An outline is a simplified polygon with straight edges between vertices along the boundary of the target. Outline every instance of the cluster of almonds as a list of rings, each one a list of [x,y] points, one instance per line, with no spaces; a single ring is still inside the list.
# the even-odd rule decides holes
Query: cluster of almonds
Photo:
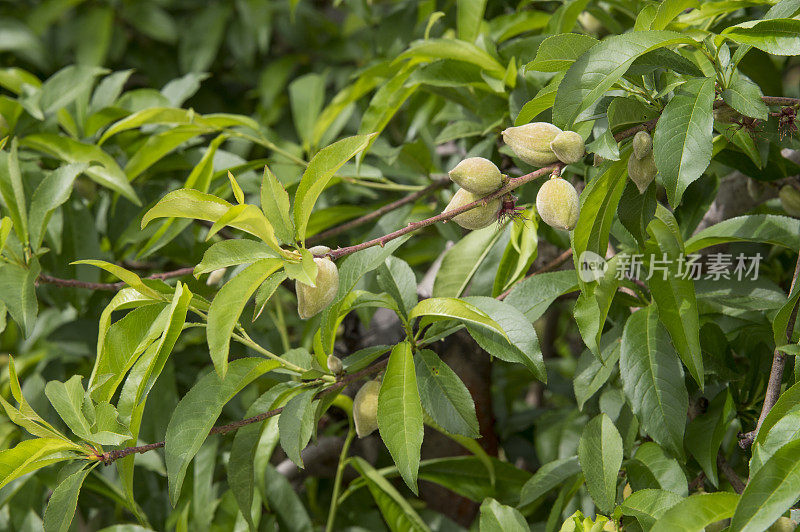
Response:
[[[577,132],[565,131],[550,123],[538,122],[503,130],[503,140],[523,162],[540,167],[559,162],[570,164],[580,161],[585,153],[584,141]],[[504,185],[505,177],[491,161],[480,157],[473,157],[461,161],[448,175],[460,187],[444,211],[448,212],[479,200],[499,190]],[[555,176],[542,185],[537,197],[537,209],[542,220],[552,227],[564,230],[572,230],[577,223],[579,212],[579,200],[577,192],[569,182]],[[494,198],[477,207],[457,215],[452,220],[465,229],[474,230],[486,227],[498,219],[502,206],[501,198]]]
[[[644,131],[638,131],[634,137],[632,143],[633,152],[628,161],[628,175],[634,183],[642,194],[654,179],[657,173],[657,169],[654,161],[653,150],[653,143],[652,138],[648,132]]]

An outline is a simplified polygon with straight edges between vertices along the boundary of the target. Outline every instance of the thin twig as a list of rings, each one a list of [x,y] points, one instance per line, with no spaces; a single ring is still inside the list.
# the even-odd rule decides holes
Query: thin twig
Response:
[[[717,464],[718,468],[734,489],[737,494],[741,494],[745,488],[745,483],[725,459],[721,451],[717,454]]]
[[[40,274],[37,280],[40,283],[53,284],[62,287],[73,287],[104,291],[118,291],[126,286],[126,282],[106,283],[98,283],[82,281],[75,279],[64,279],[55,277],[45,274]],[[162,280],[189,275],[194,271],[194,267],[185,267],[176,270],[152,274],[146,278],[150,279],[155,279]]]
[[[317,242],[340,234],[363,224],[381,217],[385,214],[407,204],[429,195],[439,189],[452,182],[448,179],[438,179],[423,189],[383,206],[367,214],[312,236],[307,239],[308,242]]]
[[[781,386],[786,359],[786,355],[781,352],[776,348],[773,354],[773,359],[762,409],[755,429],[747,433],[741,434],[739,438],[739,444],[742,449],[746,448],[752,445],[765,418],[780,396]],[[798,311],[799,300],[795,304],[791,313],[786,332],[787,339],[790,343],[794,332],[794,327]],[[799,254],[796,264],[789,292],[790,296],[795,288],[800,272],[800,256]]]
[[[364,377],[381,371],[388,364],[388,357],[373,364],[366,368],[353,374],[344,376],[343,378],[317,394],[316,398],[320,398],[342,389],[351,383],[359,380]],[[119,459],[132,454],[142,453],[164,447],[166,441],[160,441],[154,443],[109,451],[98,455],[89,455],[91,459],[102,461],[106,466]],[[263,421],[282,412],[283,406],[275,409],[261,413],[255,416],[212,428],[209,434],[224,434],[238,429],[244,426]]]

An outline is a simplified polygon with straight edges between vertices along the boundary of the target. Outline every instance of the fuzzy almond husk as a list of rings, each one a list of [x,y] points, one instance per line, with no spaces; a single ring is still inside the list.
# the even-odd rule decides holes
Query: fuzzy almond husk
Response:
[[[640,193],[644,193],[657,174],[657,170],[652,153],[641,160],[636,158],[632,153],[628,161],[628,173],[630,178],[636,185]]]
[[[363,385],[356,394],[353,400],[353,415],[356,432],[359,438],[364,438],[378,428],[377,417],[378,399],[381,383],[375,380],[370,380]]]
[[[298,281],[295,282],[298,305],[298,313],[301,319],[307,319],[317,314],[326,308],[331,303],[338,293],[339,285],[339,276],[338,269],[335,263],[327,257],[321,258],[313,258],[318,268],[318,272],[314,287]]]
[[[568,231],[574,229],[579,218],[580,204],[578,193],[572,185],[564,179],[559,177],[553,177],[544,183],[537,194],[536,207],[540,217],[546,223],[552,227]]]
[[[463,160],[449,172],[450,179],[462,188],[475,194],[482,195],[490,194],[502,187],[503,178],[502,174],[495,164],[487,159],[480,157],[472,157]]]
[[[633,154],[637,159],[641,160],[652,154],[653,144],[651,135],[645,131],[638,131],[635,135],[632,142]]]
[[[573,164],[582,160],[585,153],[585,147],[583,139],[579,134],[573,131],[561,131],[550,144],[550,148],[561,162],[567,164]]]
[[[558,158],[549,145],[562,130],[553,124],[542,122],[537,122],[506,129],[502,133],[505,144],[509,146],[519,159],[531,165],[541,167],[557,162]]]
[[[502,204],[499,198],[491,199],[486,205],[481,205],[465,212],[455,216],[452,220],[462,227],[469,230],[474,230],[481,229],[490,225],[497,220]],[[459,189],[454,195],[444,211],[447,212],[481,199],[480,195],[474,194],[464,189]]]

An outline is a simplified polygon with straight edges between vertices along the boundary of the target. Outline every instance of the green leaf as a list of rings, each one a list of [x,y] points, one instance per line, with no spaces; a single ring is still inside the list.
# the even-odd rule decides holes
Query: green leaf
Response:
[[[636,491],[623,501],[619,507],[623,515],[635,517],[644,530],[649,530],[658,519],[670,508],[685,498],[673,492],[657,489],[645,489]]]
[[[0,299],[6,306],[9,314],[22,328],[26,337],[32,334],[38,311],[38,303],[35,290],[35,283],[41,269],[37,260],[33,260],[28,269],[12,263],[0,264]]]
[[[307,446],[313,431],[315,421],[314,417],[315,407],[312,403],[317,390],[309,389],[293,397],[284,407],[279,417],[278,424],[281,446],[292,461],[300,467],[304,467],[301,452]]]
[[[651,30],[662,30],[666,28],[670,22],[683,12],[690,8],[696,8],[701,3],[697,0],[666,0],[658,4],[658,9],[652,22],[649,28]]]
[[[50,438],[36,438],[22,441],[12,448],[0,451],[0,488],[12,481],[26,474],[48,465],[68,459],[70,455],[64,455],[64,451],[75,451],[75,445],[62,439]]]
[[[778,398],[775,404],[764,419],[758,431],[755,441],[755,444],[764,443],[769,434],[770,430],[785,416],[800,404],[800,383],[796,383],[784,391]]]
[[[75,434],[83,439],[87,439],[91,433],[91,427],[84,414],[83,410],[85,398],[80,375],[74,375],[64,383],[57,381],[49,381],[45,387],[45,394],[60,417]]]
[[[17,139],[13,138],[9,152],[0,151],[0,195],[12,221],[14,230],[21,242],[25,243],[29,242],[27,207],[24,188],[18,160]]]
[[[377,418],[380,435],[389,451],[405,482],[413,492],[417,494],[417,478],[423,434],[423,421],[422,410],[411,348],[409,342],[403,342],[394,347],[390,355],[379,393]]]
[[[213,131],[213,129],[191,125],[184,125],[149,136],[141,146],[131,157],[125,166],[124,170],[128,180],[132,181],[153,165],[175,149],[194,138],[203,134]]]
[[[294,241],[295,231],[292,219],[290,215],[290,203],[288,194],[282,184],[267,166],[265,166],[261,187],[261,207],[267,218],[275,230],[275,234],[279,240],[284,243],[290,243]]]
[[[501,78],[505,75],[505,68],[490,54],[472,43],[453,39],[426,39],[412,42],[408,50],[399,55],[395,62],[411,59],[414,63],[420,60],[427,61],[438,59],[450,59],[476,65],[496,77]]]
[[[457,297],[462,294],[480,266],[485,261],[494,245],[502,235],[504,231],[498,231],[496,227],[491,226],[483,229],[471,232],[446,251],[443,257],[441,265],[436,274],[432,293],[434,297]]]
[[[309,73],[296,78],[288,86],[289,103],[290,103],[295,130],[302,141],[306,152],[311,148],[311,138],[314,126],[325,100],[325,94],[326,76],[314,73]]]
[[[706,526],[731,517],[739,499],[738,494],[726,492],[696,494],[681,501],[662,514],[651,530],[651,532],[692,532],[704,530]]]
[[[377,281],[380,288],[390,295],[397,303],[398,307],[403,315],[407,316],[408,312],[418,303],[416,276],[408,263],[396,257],[390,256],[379,266],[378,270]]]
[[[676,456],[683,456],[683,438],[688,401],[688,394],[684,382],[683,370],[666,330],[660,322],[657,310],[651,306],[636,312],[629,317],[623,332],[619,364],[624,390],[635,414],[641,421],[644,429],[656,442]]]
[[[626,463],[625,467],[629,483],[634,490],[638,490],[644,487],[657,487],[677,494],[684,497],[688,496],[688,485],[685,473],[676,459],[668,456],[659,445],[651,441],[646,441],[637,448],[633,458]]]
[[[615,369],[620,355],[620,344],[615,339],[611,342],[604,342],[608,345],[603,346],[604,340],[611,334],[607,333],[600,340],[600,357],[596,356],[588,349],[584,350],[579,359],[573,380],[573,388],[579,409],[583,409],[583,405],[608,381]]]
[[[221,380],[216,372],[209,373],[199,380],[179,402],[170,419],[166,432],[165,457],[168,476],[170,500],[174,506],[177,502],[188,466],[206,438],[225,405],[245,386],[261,375],[279,367],[279,362],[254,358],[242,358],[230,362],[225,379]]]
[[[735,408],[731,394],[726,390],[722,390],[711,402],[706,412],[693,419],[689,424],[686,430],[685,447],[701,466],[707,478],[711,481],[713,485],[718,486],[717,465],[717,455],[731,421],[735,415]]]
[[[689,80],[678,88],[674,97],[667,103],[657,124],[653,138],[653,154],[662,182],[666,189],[670,204],[674,207],[679,206],[683,194],[687,187],[701,176],[709,165],[712,154],[713,126],[714,78],[698,78]]]
[[[769,109],[762,99],[763,94],[759,86],[738,71],[736,71],[733,76],[729,84],[722,92],[722,97],[724,101],[734,109],[744,115],[766,121],[769,117]]]
[[[738,43],[752,46],[772,55],[785,56],[793,56],[800,55],[800,20],[784,18],[758,21],[752,20],[724,29],[721,35]]]
[[[70,263],[76,265],[84,264],[94,266],[102,269],[112,274],[142,294],[156,300],[164,299],[160,293],[146,285],[138,275],[133,272],[115,264],[100,260],[80,260]]]
[[[249,239],[232,239],[214,243],[206,250],[200,263],[195,268],[193,274],[197,279],[203,274],[227,267],[256,262],[263,259],[278,258],[278,254],[273,249],[261,242]]]
[[[565,71],[582,55],[600,41],[591,36],[574,33],[564,33],[547,37],[539,46],[535,59],[525,66],[526,70],[545,72],[558,72]]]
[[[43,527],[45,532],[68,532],[76,510],[79,492],[86,477],[94,467],[87,467],[64,478],[54,490],[49,500],[44,514]]]
[[[460,40],[470,42],[474,42],[480,33],[480,29],[486,6],[488,0],[458,0],[457,5],[457,33]]]
[[[479,525],[481,532],[528,532],[530,529],[526,522],[524,517],[516,509],[501,504],[493,498],[488,498],[481,504]]]
[[[105,152],[97,145],[85,144],[71,138],[48,133],[40,133],[27,136],[20,141],[22,145],[47,154],[69,163],[87,163],[91,165],[83,172],[91,179],[100,185],[119,193],[137,205],[142,205],[126,176],[113,157]]]
[[[99,67],[84,65],[71,65],[61,69],[45,81],[41,87],[39,105],[44,114],[51,115],[74,101],[82,95],[87,95],[94,83],[94,78],[109,71]]]
[[[794,251],[800,250],[800,220],[788,216],[756,214],[729,218],[700,231],[686,241],[686,254],[693,253],[710,246],[729,242],[761,242],[785,247]]]
[[[796,440],[781,447],[749,480],[733,515],[730,528],[731,532],[754,531],[765,530],[790,508],[800,497],[800,440]]]
[[[218,374],[224,379],[228,366],[228,357],[230,346],[230,340],[243,309],[258,287],[272,274],[282,267],[283,263],[278,259],[261,259],[245,269],[225,284],[212,300],[208,314],[206,331],[210,354],[213,363]]]
[[[472,323],[496,331],[503,337],[508,338],[502,327],[484,312],[462,299],[447,297],[435,297],[422,300],[413,308],[409,314],[409,321],[424,316],[429,316],[439,319],[455,319],[467,323]]]
[[[74,180],[79,174],[84,172],[89,166],[85,163],[78,163],[63,166],[48,174],[35,190],[31,201],[29,219],[30,241],[33,248],[38,249],[42,242],[51,215],[54,210],[66,202],[72,192]]]
[[[364,113],[359,128],[359,134],[369,133],[373,134],[364,150],[368,149],[408,98],[415,93],[419,85],[408,80],[414,69],[407,66],[402,69],[392,78],[378,89],[370,101],[368,108]]]
[[[469,391],[457,374],[432,351],[428,350],[420,350],[415,357],[416,378],[422,406],[438,425],[451,434],[458,434],[472,438],[479,437],[479,428],[474,403]]]
[[[535,97],[524,104],[514,121],[514,126],[520,126],[529,123],[541,113],[553,107],[559,85],[563,77],[563,72],[555,75],[551,81],[537,93]]]
[[[197,219],[216,222],[228,212],[232,206],[230,203],[215,196],[192,189],[181,189],[170,192],[166,195],[142,217],[141,228],[146,227],[153,219],[167,217]],[[260,238],[278,253],[284,254],[275,237],[274,231],[264,215],[257,207],[250,205],[247,210],[229,224],[233,227],[249,233]]]
[[[345,138],[319,151],[309,163],[302,177],[295,193],[293,215],[297,237],[301,242],[305,241],[306,229],[313,207],[319,197],[339,168],[358,153],[366,148],[373,135],[369,134]]]
[[[280,529],[302,532],[313,532],[314,528],[304,504],[286,477],[271,465],[267,464],[265,477],[264,494],[266,501],[271,509],[277,514]]]
[[[778,450],[788,443],[795,440],[800,439],[800,409],[795,408],[791,410],[772,426],[763,439],[763,442],[755,442],[752,448],[752,456],[749,466],[749,473],[751,477],[756,474],[763,464],[771,458],[775,453]]]
[[[564,294],[577,290],[578,282],[575,270],[568,271],[546,272],[528,278],[516,284],[504,301],[523,313],[530,323],[537,320],[552,303],[555,299]]]
[[[621,78],[636,58],[649,51],[662,47],[678,44],[696,44],[693,40],[679,33],[668,31],[650,31],[630,33],[609,37],[579,57],[568,70],[559,87],[553,111],[553,123],[563,129],[572,126],[581,113],[597,100]]]
[[[680,357],[692,376],[702,389],[704,382],[703,360],[700,346],[699,329],[699,320],[694,283],[692,279],[684,275],[680,276],[681,258],[685,253],[677,222],[670,211],[658,205],[655,218],[648,226],[648,231],[656,242],[648,241],[645,254],[655,274],[648,280],[648,286],[657,305],[661,321],[666,328]],[[668,261],[666,266],[649,261],[664,260]],[[665,269],[660,272],[656,267]]]
[[[522,489],[519,503],[517,507],[522,508],[535,502],[552,490],[557,488],[564,484],[572,477],[581,473],[581,468],[577,456],[572,456],[567,458],[559,459],[542,465],[530,479],[525,484]]]
[[[622,463],[623,455],[622,439],[612,421],[606,414],[600,414],[591,420],[585,427],[581,436],[578,448],[578,456],[581,468],[584,474],[588,491],[600,510],[608,515],[613,509],[616,498],[618,473]]]
[[[382,476],[365,460],[356,456],[349,461],[366,482],[368,488],[390,530],[394,532],[406,531],[425,532],[430,530],[406,499]]]
[[[529,320],[514,307],[508,303],[488,297],[470,297],[463,299],[486,314],[494,323],[501,324],[499,333],[485,327],[476,326],[470,323],[466,324],[469,333],[481,347],[492,355],[505,361],[520,363],[527,367],[540,382],[546,382],[547,376],[541,350],[536,332]]]

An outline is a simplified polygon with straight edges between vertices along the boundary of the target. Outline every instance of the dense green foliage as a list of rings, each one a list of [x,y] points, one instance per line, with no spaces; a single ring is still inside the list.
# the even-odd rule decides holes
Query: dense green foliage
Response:
[[[786,525],[800,496],[800,375],[797,319],[800,164],[796,117],[800,103],[800,0],[488,2],[484,0],[310,2],[303,0],[28,0],[0,2],[0,401],[0,530],[464,530],[704,530],[754,531]],[[510,128],[536,122],[550,136],[531,139]],[[463,160],[476,157],[456,176],[461,190],[444,177]]]

